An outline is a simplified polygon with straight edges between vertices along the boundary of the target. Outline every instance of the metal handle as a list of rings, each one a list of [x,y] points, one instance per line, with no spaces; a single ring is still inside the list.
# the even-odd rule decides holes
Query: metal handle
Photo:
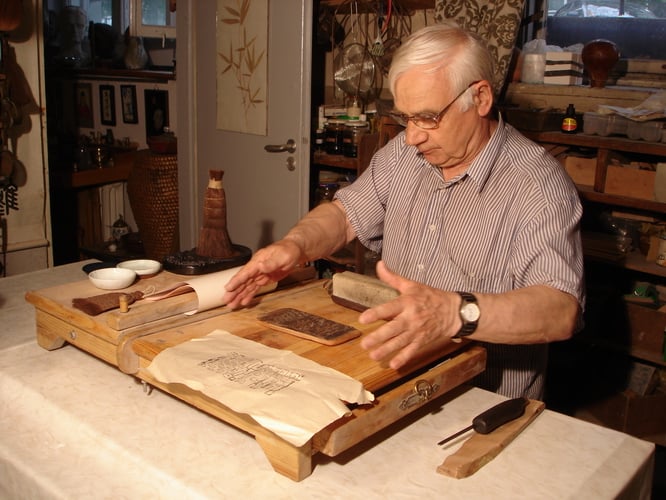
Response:
[[[292,154],[296,152],[296,144],[293,139],[289,139],[286,144],[278,145],[265,145],[264,149],[268,152],[272,153],[276,153],[287,152]]]

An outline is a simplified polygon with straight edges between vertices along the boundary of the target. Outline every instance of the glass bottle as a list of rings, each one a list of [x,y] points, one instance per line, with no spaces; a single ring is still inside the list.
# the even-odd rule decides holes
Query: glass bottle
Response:
[[[563,133],[574,134],[576,133],[578,128],[576,116],[575,108],[573,104],[569,104],[566,111],[565,115],[563,119],[561,129]]]
[[[343,155],[343,136],[345,125],[345,120],[329,120],[326,125],[325,140],[325,147],[326,153],[333,155]]]

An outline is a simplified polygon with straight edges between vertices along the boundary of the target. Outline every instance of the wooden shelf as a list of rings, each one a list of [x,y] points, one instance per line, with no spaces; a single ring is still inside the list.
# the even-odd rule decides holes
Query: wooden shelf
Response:
[[[352,158],[341,155],[333,155],[322,152],[315,152],[313,159],[316,165],[326,166],[350,170],[357,172],[359,169],[359,162],[357,158]]]
[[[57,76],[66,79],[107,80],[126,81],[138,81],[162,83],[166,83],[172,80],[176,80],[176,75],[173,71],[151,70],[133,70],[117,68],[90,68],[72,69],[52,68],[49,73],[53,76]]]
[[[573,146],[588,148],[596,150],[596,169],[593,187],[579,185],[578,189],[582,199],[588,201],[647,211],[657,214],[666,214],[666,203],[651,200],[634,198],[612,194],[605,193],[606,177],[610,151],[614,151],[666,158],[666,143],[659,143],[628,139],[623,137],[601,136],[585,134],[567,134],[555,131],[537,132],[522,131],[524,135],[538,143],[543,144]]]
[[[114,156],[114,166],[84,170],[71,173],[69,179],[65,181],[66,187],[75,189],[95,186],[124,181],[128,179],[135,157],[135,152],[126,152]]]
[[[372,156],[377,149],[379,137],[378,133],[365,134],[361,139],[361,142],[358,148],[358,156],[355,158],[347,157],[343,155],[333,155],[322,152],[315,152],[313,156],[313,164],[319,166],[326,166],[350,170],[354,171],[358,174],[362,173],[368,165]]]
[[[638,140],[633,140],[621,137],[590,135],[581,133],[577,134],[567,134],[555,131],[537,132],[522,131],[523,135],[539,143],[546,143],[585,147],[597,149],[603,149],[659,156],[666,156],[666,143],[657,143]]]
[[[588,186],[584,186],[578,185],[577,187],[580,195],[583,200],[598,203],[606,204],[628,208],[632,208],[652,212],[658,214],[666,214],[666,203],[627,197],[599,192]]]
[[[631,251],[622,258],[616,259],[608,259],[593,255],[587,254],[584,256],[588,259],[629,270],[660,277],[666,278],[666,267],[660,266],[653,262],[648,262],[645,256],[638,251]]]

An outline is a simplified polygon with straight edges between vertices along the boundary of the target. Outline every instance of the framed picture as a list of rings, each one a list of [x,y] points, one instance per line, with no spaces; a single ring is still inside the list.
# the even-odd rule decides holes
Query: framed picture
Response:
[[[94,126],[92,99],[92,85],[89,83],[77,83],[75,86],[75,98],[77,113],[77,126],[80,128],[93,128]]]
[[[115,88],[111,85],[99,85],[101,122],[103,125],[116,126],[115,107]]]
[[[120,89],[121,95],[123,123],[135,124],[138,123],[137,103],[136,86],[132,85],[121,85]]]
[[[168,91],[164,90],[144,89],[145,106],[146,132],[146,138],[157,136],[164,133],[164,128],[169,126],[168,105]]]

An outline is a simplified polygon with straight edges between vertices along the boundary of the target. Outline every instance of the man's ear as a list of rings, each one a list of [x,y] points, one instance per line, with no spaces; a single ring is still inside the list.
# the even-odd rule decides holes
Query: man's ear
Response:
[[[475,85],[476,91],[474,98],[474,103],[480,116],[486,116],[493,110],[494,96],[492,88],[488,81],[482,80]]]

